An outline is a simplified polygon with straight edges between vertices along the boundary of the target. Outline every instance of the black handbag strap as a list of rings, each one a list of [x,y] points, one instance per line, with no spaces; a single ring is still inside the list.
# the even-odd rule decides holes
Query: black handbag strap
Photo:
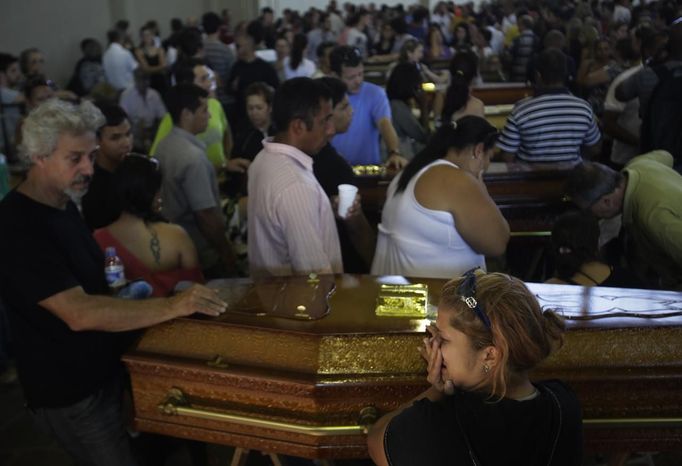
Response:
[[[555,407],[556,407],[558,415],[558,421],[555,435],[547,462],[547,466],[551,466],[562,428],[563,423],[561,406],[557,396],[550,388],[546,386],[541,387],[549,393]],[[482,464],[478,458],[471,444],[468,436],[460,421],[457,408],[455,411],[455,418],[458,426],[464,439],[472,465],[475,466],[482,466]]]
[[[545,386],[543,388],[549,393],[554,403],[557,410],[558,416],[558,423],[554,440],[547,463],[548,466],[551,466],[556,448],[561,432],[563,425],[562,412],[561,405],[556,394],[549,387]]]
[[[470,458],[473,466],[482,466],[478,459],[472,447],[467,434],[462,425],[458,413],[458,409],[455,409],[455,418],[458,426],[464,439],[468,452]]]

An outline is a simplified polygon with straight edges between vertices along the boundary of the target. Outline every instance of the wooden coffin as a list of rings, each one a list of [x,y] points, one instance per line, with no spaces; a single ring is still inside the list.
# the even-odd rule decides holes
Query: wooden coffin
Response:
[[[549,231],[556,217],[570,206],[564,199],[564,184],[573,166],[570,162],[530,164],[518,162],[511,163],[493,162],[484,176],[484,181],[491,196],[509,222],[512,232],[518,235]],[[354,168],[357,175],[357,183],[362,199],[363,209],[371,223],[378,223],[381,218],[381,212],[386,199],[386,191],[392,178],[376,166],[360,166]]]
[[[379,416],[420,393],[426,387],[424,363],[418,353],[428,318],[377,315],[377,310],[413,311],[429,302],[426,311],[433,318],[442,280],[411,280],[428,288],[381,287],[390,277],[342,275],[268,280],[252,283],[246,280],[225,281],[219,291],[231,309],[219,318],[183,318],[150,328],[124,360],[131,374],[135,411],[135,425],[139,430],[263,451],[313,458],[357,458],[366,456],[364,428]],[[572,385],[582,402],[587,446],[591,451],[632,450],[662,450],[680,446],[682,438],[682,293],[530,284],[544,306],[561,307],[570,320],[565,346],[534,373],[534,379],[560,378]],[[409,284],[403,277],[391,278]]]
[[[522,99],[532,95],[533,89],[524,83],[487,83],[476,86],[472,89],[473,96],[478,97],[486,106],[495,105],[514,104]]]

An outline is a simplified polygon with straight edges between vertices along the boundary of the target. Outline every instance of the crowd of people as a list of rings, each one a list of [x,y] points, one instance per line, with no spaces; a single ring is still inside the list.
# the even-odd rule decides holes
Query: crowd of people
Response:
[[[156,21],[147,21],[134,41],[124,20],[108,32],[106,49],[94,38],[85,38],[70,82],[62,89],[45,75],[45,55],[34,47],[18,54],[0,53],[1,150],[21,178],[0,204],[0,299],[0,371],[8,369],[8,327],[12,329],[11,350],[32,416],[82,464],[136,464],[120,409],[123,380],[119,359],[131,331],[197,312],[215,316],[225,311],[225,303],[202,283],[213,278],[248,276],[255,278],[348,272],[452,279],[443,290],[436,323],[422,349],[432,386],[418,401],[382,418],[369,434],[370,454],[381,464],[451,464],[461,460],[497,464],[480,419],[505,419],[511,430],[496,432],[526,464],[581,464],[580,411],[576,396],[561,382],[531,384],[527,373],[561,345],[562,319],[541,307],[518,278],[486,272],[486,259],[505,255],[511,228],[487,190],[483,177],[492,160],[533,164],[560,162],[573,167],[566,189],[577,210],[557,218],[549,247],[556,270],[550,282],[582,285],[682,289],[682,90],[682,5],[670,0],[632,6],[628,0],[582,2],[534,1],[473,4],[438,3],[432,12],[421,6],[339,6],[332,0],[326,10],[285,11],[279,19],[266,7],[258,18],[231,26],[229,12],[204,14],[200,21],[172,20],[172,33],[163,41]],[[372,225],[357,194],[346,214],[339,214],[339,184],[356,184],[354,165],[383,165],[392,178],[379,224]],[[520,82],[532,87],[533,95],[515,104],[501,132],[486,120],[484,103],[472,94],[474,86],[491,82]],[[152,297],[141,301],[121,298],[123,290],[107,287],[103,254],[113,247],[123,263],[127,280],[147,282]],[[614,223],[623,230],[604,248],[604,228]],[[434,437],[451,445],[451,451],[424,449]],[[365,65],[385,73],[375,82],[366,81]],[[176,285],[189,281],[196,285],[176,293]]]

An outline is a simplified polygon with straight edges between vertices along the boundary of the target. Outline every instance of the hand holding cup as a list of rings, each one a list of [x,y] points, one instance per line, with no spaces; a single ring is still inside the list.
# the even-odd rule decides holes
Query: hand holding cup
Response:
[[[338,213],[339,217],[344,218],[348,215],[348,211],[352,205],[356,197],[358,190],[356,186],[348,184],[340,184],[338,187]]]

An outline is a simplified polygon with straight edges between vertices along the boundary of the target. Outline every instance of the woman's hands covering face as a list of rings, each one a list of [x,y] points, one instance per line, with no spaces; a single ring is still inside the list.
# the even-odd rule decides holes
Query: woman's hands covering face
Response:
[[[443,379],[443,356],[440,348],[441,340],[438,333],[438,329],[431,324],[427,329],[430,336],[424,339],[424,345],[419,348],[420,353],[427,363],[427,379],[432,386],[441,393],[454,394],[454,385],[452,381]]]

